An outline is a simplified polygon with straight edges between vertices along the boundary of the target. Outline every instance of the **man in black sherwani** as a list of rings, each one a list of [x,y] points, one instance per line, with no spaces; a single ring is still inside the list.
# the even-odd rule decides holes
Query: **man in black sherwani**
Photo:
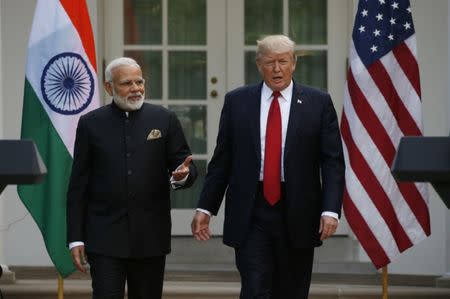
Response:
[[[171,226],[170,207],[170,186],[179,189],[191,186],[196,178],[197,172],[179,121],[175,114],[160,106],[144,103],[144,82],[140,66],[132,59],[123,57],[112,61],[105,70],[105,90],[114,98],[112,103],[91,112],[80,118],[77,130],[72,171],[68,192],[67,209],[68,244],[75,264],[80,271],[86,272],[85,262],[89,261],[92,280],[93,298],[124,298],[125,281],[128,288],[128,298],[161,298],[166,254],[170,253]]]

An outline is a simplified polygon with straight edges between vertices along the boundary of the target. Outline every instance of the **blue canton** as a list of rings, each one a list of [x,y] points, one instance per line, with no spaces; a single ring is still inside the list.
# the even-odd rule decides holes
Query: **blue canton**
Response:
[[[393,49],[396,46],[415,33],[409,0],[360,0],[359,3],[352,36],[356,51],[367,68],[374,62],[378,60]]]

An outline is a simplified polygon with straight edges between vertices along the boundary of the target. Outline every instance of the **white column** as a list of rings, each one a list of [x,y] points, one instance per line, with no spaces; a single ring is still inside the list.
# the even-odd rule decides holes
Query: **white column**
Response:
[[[450,285],[450,210],[448,210],[446,214],[446,251],[446,272],[443,276],[438,279],[437,284],[439,286],[444,286],[449,287]],[[449,17],[450,15],[450,7],[449,9]],[[450,120],[450,116],[449,114],[449,118]],[[450,42],[450,37],[449,40]],[[450,91],[449,94],[450,96]]]
[[[2,49],[3,45],[2,40],[2,32],[4,28],[2,28],[2,5],[0,5],[0,139],[4,139],[3,125],[4,119],[3,114],[4,108],[3,110],[4,104],[4,97],[2,85],[3,68]],[[5,201],[3,194],[0,198],[0,227],[3,227],[4,221],[4,206],[3,202]],[[4,249],[3,245],[4,243],[3,232],[0,232],[0,263],[4,263]]]
[[[0,3],[0,139],[4,139],[4,105],[5,107],[3,88],[2,81],[3,69],[3,59],[2,46],[3,48],[2,39],[2,30],[5,30],[2,27],[2,6]],[[8,268],[6,264],[5,251],[5,245],[4,231],[0,231],[0,266],[3,274],[0,281],[5,282],[14,282],[14,275]],[[5,196],[0,195],[0,228],[5,228],[5,223],[4,218]]]
[[[436,281],[438,285],[446,286],[450,286],[450,210],[447,210],[445,223],[447,224],[445,226],[446,246],[445,250],[446,254],[446,273]],[[448,93],[447,100],[447,109],[448,113],[447,124],[447,131],[450,137],[450,82],[447,83],[448,88],[447,95]],[[449,30],[447,42],[448,42],[448,52],[449,62],[447,68],[449,74],[448,79],[450,81],[450,22],[448,22]],[[450,20],[450,4],[446,7],[448,8],[447,19]]]

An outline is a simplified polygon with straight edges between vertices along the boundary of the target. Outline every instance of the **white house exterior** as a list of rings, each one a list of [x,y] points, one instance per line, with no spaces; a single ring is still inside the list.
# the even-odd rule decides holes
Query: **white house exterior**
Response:
[[[189,123],[192,115],[198,118],[197,127],[192,123],[193,137],[203,138],[206,143],[198,145],[199,152],[195,157],[206,164],[212,153],[216,136],[218,119],[225,91],[245,83],[246,56],[241,54],[251,52],[252,46],[244,43],[246,8],[243,0],[206,0],[203,45],[180,44],[170,45],[171,34],[166,23],[171,20],[167,13],[162,13],[161,45],[144,45],[134,42],[127,44],[124,40],[126,25],[123,19],[125,9],[122,0],[87,0],[97,48],[97,60],[100,72],[104,63],[114,57],[141,51],[154,51],[156,56],[141,56],[150,61],[160,61],[160,84],[156,89],[156,103],[160,103],[178,111],[182,123]],[[450,6],[448,0],[411,0],[416,31],[423,104],[423,119],[425,136],[448,136],[450,129],[450,43],[449,32]],[[0,139],[19,139],[20,133],[26,52],[36,0],[0,0]],[[27,266],[50,266],[51,262],[45,250],[41,235],[29,214],[18,198],[15,186],[8,186],[0,197],[0,264]],[[329,0],[324,2],[326,23],[325,41],[300,46],[299,51],[322,53],[326,59],[325,72],[316,76],[326,78],[324,85],[331,94],[337,110],[341,114],[346,71],[346,61],[357,0]],[[450,213],[430,185],[431,237],[404,253],[389,266],[389,273],[450,276]],[[207,61],[204,72],[204,81],[196,87],[204,89],[204,96],[194,94],[184,98],[174,93],[167,81],[172,81],[170,64],[182,52]],[[319,250],[317,259],[333,262],[369,262],[368,258],[343,220],[340,237],[327,243]],[[193,209],[189,207],[173,209],[174,236],[188,236]],[[288,0],[278,0],[283,15],[290,14]],[[214,232],[221,235],[221,215],[214,220]],[[167,11],[171,0],[161,0],[162,11]],[[282,20],[283,31],[289,34],[288,20]],[[201,130],[197,137],[194,130]]]

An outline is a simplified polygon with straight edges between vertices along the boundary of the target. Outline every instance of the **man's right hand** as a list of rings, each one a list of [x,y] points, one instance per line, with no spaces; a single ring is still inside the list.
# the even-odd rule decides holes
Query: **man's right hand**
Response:
[[[192,221],[191,226],[193,236],[199,241],[204,241],[209,240],[211,236],[211,232],[209,228],[210,216],[200,211],[196,211],[196,212]]]
[[[80,245],[80,246],[73,247],[71,250],[72,259],[76,267],[80,272],[85,273],[87,272],[87,257],[85,253],[85,249],[84,245]]]

